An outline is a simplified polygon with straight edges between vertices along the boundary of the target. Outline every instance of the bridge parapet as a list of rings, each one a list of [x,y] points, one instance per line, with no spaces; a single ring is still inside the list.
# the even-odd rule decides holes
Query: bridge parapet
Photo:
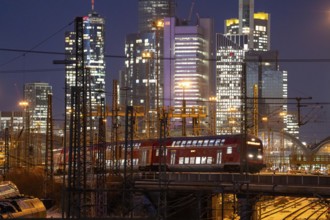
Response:
[[[216,192],[236,193],[247,192],[260,194],[283,195],[290,195],[310,197],[315,197],[315,195],[319,195],[323,197],[330,197],[330,176],[314,175],[301,175],[279,174],[250,174],[228,173],[174,173],[168,172],[166,175],[166,179],[161,181],[166,183],[168,189],[177,190],[205,191],[206,190]],[[152,189],[157,190],[157,185],[159,182],[157,173],[145,173],[136,177],[135,184],[136,188]]]

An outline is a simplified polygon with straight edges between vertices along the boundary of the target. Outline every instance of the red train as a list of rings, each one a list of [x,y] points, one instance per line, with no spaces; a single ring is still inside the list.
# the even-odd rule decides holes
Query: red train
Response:
[[[160,169],[166,169],[167,171],[208,172],[218,171],[231,172],[238,172],[242,169],[251,173],[258,172],[264,167],[263,158],[263,147],[262,142],[259,138],[249,135],[246,136],[246,146],[245,150],[241,150],[241,145],[244,138],[241,134],[235,135],[206,136],[188,137],[170,137],[163,141],[162,145],[164,150],[162,161],[160,155],[160,139],[133,140],[133,151],[130,150],[130,143],[129,145],[126,165],[130,167],[132,163],[134,169],[148,171],[156,171]],[[121,170],[124,166],[125,162],[125,142],[119,142],[116,148],[119,152],[116,157],[113,154],[115,146],[108,144],[106,152],[106,162],[108,167],[116,164]],[[93,147],[94,162],[98,160],[97,147]],[[61,154],[60,165],[63,165],[63,154]],[[242,161],[246,162],[242,168]],[[244,154],[245,158],[240,157]]]

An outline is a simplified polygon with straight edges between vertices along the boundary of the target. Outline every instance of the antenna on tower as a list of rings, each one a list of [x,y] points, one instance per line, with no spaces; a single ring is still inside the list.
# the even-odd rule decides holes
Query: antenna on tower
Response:
[[[91,0],[92,11],[94,11],[94,0]]]

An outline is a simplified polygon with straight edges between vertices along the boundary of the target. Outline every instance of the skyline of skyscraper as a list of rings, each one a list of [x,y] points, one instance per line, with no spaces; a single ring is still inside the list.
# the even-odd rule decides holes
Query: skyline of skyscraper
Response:
[[[153,23],[156,21],[165,17],[171,17],[175,16],[175,0],[138,0],[138,29],[140,33],[145,32],[150,32],[154,31]]]
[[[84,71],[90,74],[88,85],[90,92],[87,92],[87,96],[91,103],[91,107],[90,112],[97,113],[101,103],[105,103],[105,80],[106,74],[105,70],[106,66],[105,57],[105,19],[99,15],[96,11],[92,10],[88,15],[83,17],[83,36],[84,58],[83,62],[84,66]],[[73,64],[66,64],[66,84],[65,88],[66,100],[66,113],[69,120],[71,105],[72,87],[76,86],[76,66],[74,62]],[[66,32],[65,37],[65,46],[66,60],[71,61],[76,61],[76,55],[75,51],[76,47],[76,34],[73,30],[72,32]]]
[[[51,87],[48,83],[38,82],[34,82],[32,83],[25,83],[24,88],[24,99],[27,103],[27,108],[25,109],[29,112],[30,122],[30,129],[35,131],[37,133],[41,133],[45,134],[46,132],[47,117],[48,107],[48,94],[52,94],[52,85]]]
[[[239,18],[232,18],[225,21],[225,34],[217,34],[217,96],[218,100],[217,115],[217,132],[221,134],[242,132],[242,120],[248,121],[248,127],[253,127],[258,128],[260,123],[261,115],[269,115],[275,111],[273,105],[267,100],[261,98],[278,98],[283,104],[281,111],[287,115],[287,107],[285,99],[287,96],[287,72],[279,70],[277,59],[278,55],[276,51],[270,51],[270,14],[263,12],[254,13],[254,0],[239,0]],[[243,94],[250,98],[257,96],[259,100],[256,106],[251,99],[243,103]],[[281,126],[285,128],[286,116],[282,117],[277,116],[278,120],[281,120]],[[243,109],[246,109],[249,113],[244,115]],[[247,80],[244,87],[241,80]],[[244,70],[246,79],[242,79]],[[245,62],[246,69],[242,69]]]
[[[213,20],[209,18],[198,18],[197,24],[189,24],[181,20],[174,17],[164,19],[164,57],[167,57],[164,61],[164,94],[165,106],[170,106],[177,110],[180,108],[184,109],[181,111],[190,111],[202,109],[207,112],[209,98],[212,90],[216,86],[211,86],[214,82],[214,71],[211,60],[214,59],[214,46],[213,42],[214,34],[214,27]],[[186,121],[191,127],[192,120],[190,119]]]

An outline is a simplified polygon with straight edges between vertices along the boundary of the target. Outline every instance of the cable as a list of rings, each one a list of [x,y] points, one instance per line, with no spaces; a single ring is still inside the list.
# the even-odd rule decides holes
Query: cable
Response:
[[[33,50],[34,49],[38,47],[53,37],[66,28],[70,26],[75,22],[73,21],[70,22],[70,23],[61,28],[53,34],[38,43],[29,50],[17,50],[14,52],[24,52],[24,53],[20,55],[15,57],[8,61],[4,63],[0,64],[0,67],[2,67],[8,64],[13,62],[19,58],[26,55],[27,53],[31,53]],[[14,49],[8,49],[5,51],[14,51]]]
[[[305,63],[316,62],[318,63],[323,62],[330,62],[330,58],[285,58],[281,59],[261,59],[263,60],[255,59],[243,59],[242,62],[256,62],[260,63],[265,62],[291,62],[296,63],[294,62],[300,63],[307,62]],[[63,52],[45,51],[40,51],[32,50],[35,48],[41,44],[42,43],[40,43],[36,45],[36,46],[29,50],[19,49],[4,48],[0,48],[0,51],[15,52],[23,52],[24,54],[18,57],[20,57],[25,55],[28,53],[42,54],[61,55],[67,55]],[[125,59],[128,57],[125,55],[118,55],[108,54],[110,55],[105,54],[104,56],[107,58],[116,58]],[[159,57],[160,60],[180,60],[180,58]],[[222,62],[215,58],[211,59],[205,59],[197,58],[204,61],[215,61]],[[0,67],[4,65],[6,64],[2,64]],[[150,58],[153,59],[157,59],[155,58]]]

